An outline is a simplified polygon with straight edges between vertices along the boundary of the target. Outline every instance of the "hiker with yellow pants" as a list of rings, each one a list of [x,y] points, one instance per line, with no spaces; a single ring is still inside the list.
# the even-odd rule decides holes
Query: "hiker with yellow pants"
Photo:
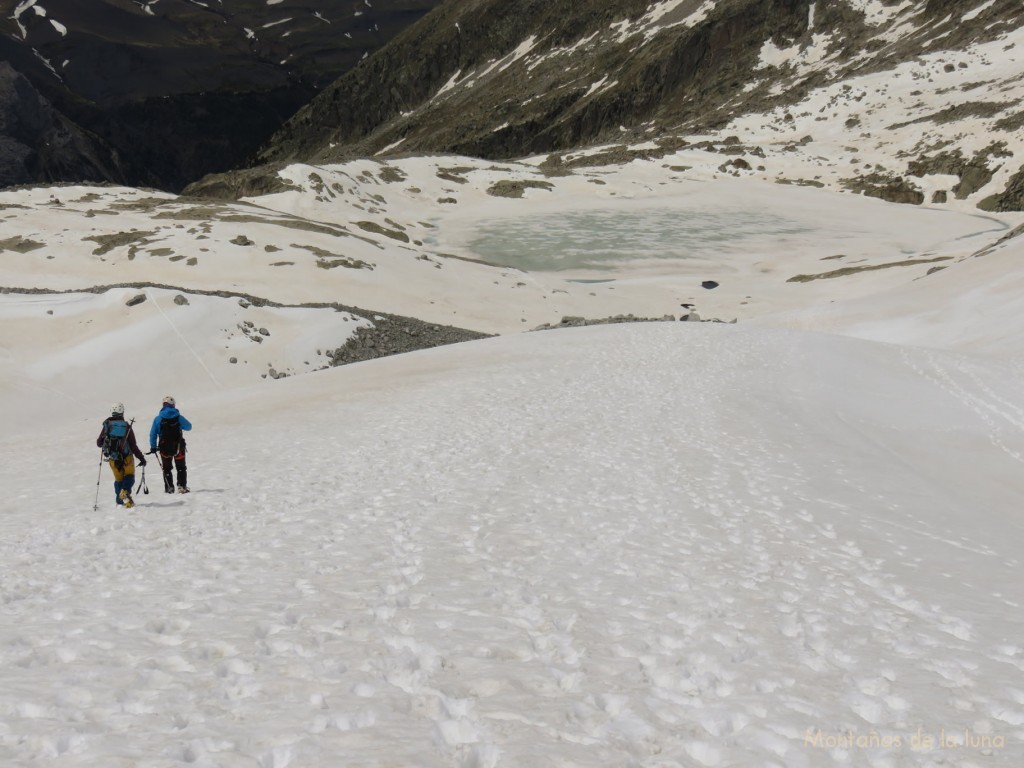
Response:
[[[146,466],[146,458],[137,445],[132,423],[124,419],[124,405],[116,402],[111,409],[111,416],[104,420],[101,432],[95,444],[103,450],[103,458],[108,461],[114,475],[115,500],[117,505],[122,505],[129,508],[135,506],[131,495],[135,479],[135,457],[139,460],[139,467]]]

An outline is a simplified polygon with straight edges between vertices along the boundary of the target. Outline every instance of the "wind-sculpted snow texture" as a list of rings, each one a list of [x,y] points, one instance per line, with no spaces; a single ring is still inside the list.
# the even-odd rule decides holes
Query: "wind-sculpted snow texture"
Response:
[[[90,468],[64,464],[64,482],[26,487],[21,480],[91,437],[92,424],[3,455],[0,513],[0,761],[9,766],[658,766],[1016,766],[1024,759],[1024,659],[1020,569],[1024,407],[1016,365],[824,336],[686,324],[585,328],[483,341],[278,382],[274,389],[228,396],[191,409],[193,493],[186,498],[150,494],[130,514],[105,504],[93,513]]]

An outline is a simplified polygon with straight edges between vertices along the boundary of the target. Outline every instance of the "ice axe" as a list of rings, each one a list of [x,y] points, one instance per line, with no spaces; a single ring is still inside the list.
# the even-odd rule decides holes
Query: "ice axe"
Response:
[[[141,487],[144,496],[149,494],[148,486],[145,479],[145,466],[141,466],[141,476],[140,481],[138,485],[135,490],[136,494]]]

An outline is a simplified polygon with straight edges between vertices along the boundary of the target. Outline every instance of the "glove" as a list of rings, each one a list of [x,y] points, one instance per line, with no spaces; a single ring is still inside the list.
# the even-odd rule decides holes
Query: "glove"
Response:
[[[146,459],[144,457],[140,459],[139,464],[140,467],[145,467],[147,463]]]

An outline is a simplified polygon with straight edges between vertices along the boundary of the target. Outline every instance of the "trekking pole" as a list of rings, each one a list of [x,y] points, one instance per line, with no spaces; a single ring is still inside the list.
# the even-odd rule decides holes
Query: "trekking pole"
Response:
[[[101,454],[99,464],[98,474],[96,488],[96,495],[95,497],[93,511],[98,511],[98,498],[100,490],[100,485],[102,473],[103,459],[102,451]]]

